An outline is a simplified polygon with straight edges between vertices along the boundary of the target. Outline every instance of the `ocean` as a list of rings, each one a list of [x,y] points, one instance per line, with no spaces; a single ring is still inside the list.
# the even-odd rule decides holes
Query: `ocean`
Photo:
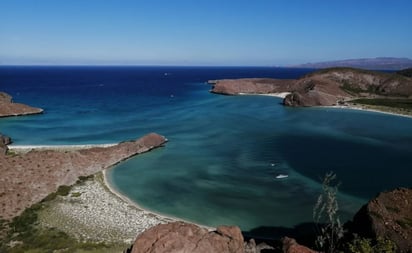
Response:
[[[342,221],[348,221],[360,207],[379,192],[395,188],[412,186],[412,119],[378,113],[342,109],[320,108],[296,108],[284,107],[280,98],[261,96],[225,96],[208,93],[211,87],[206,82],[211,79],[255,77],[296,78],[313,70],[262,67],[37,67],[4,67],[0,68],[0,90],[11,94],[16,101],[45,109],[45,114],[0,119],[0,132],[12,137],[15,145],[112,143],[137,138],[147,133],[155,132],[167,137],[169,141],[166,146],[128,160],[111,169],[108,174],[110,183],[123,194],[148,210],[210,226],[235,224],[252,235],[269,228],[289,229],[312,221],[312,209],[321,190],[321,180],[327,172],[334,171],[340,183],[338,196]],[[279,173],[288,174],[288,178],[276,179]]]

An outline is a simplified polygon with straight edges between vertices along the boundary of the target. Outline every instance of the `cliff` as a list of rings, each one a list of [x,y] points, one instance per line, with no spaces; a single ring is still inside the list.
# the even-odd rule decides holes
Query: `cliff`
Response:
[[[39,108],[32,107],[27,105],[18,103],[14,103],[11,96],[9,94],[2,92],[0,92],[0,117],[17,116],[35,114],[39,114],[43,112],[43,109]]]
[[[91,148],[73,151],[61,151],[45,150],[39,151],[33,150],[24,154],[8,154],[0,153],[0,174],[2,175],[0,179],[0,218],[5,219],[10,219],[18,215],[26,208],[40,201],[49,194],[56,191],[60,185],[73,185],[80,176],[87,176],[112,166],[120,162],[137,154],[149,151],[154,148],[162,146],[168,139],[155,133],[151,133],[139,139],[120,143],[114,146],[103,148]]]
[[[213,82],[213,87],[211,92],[215,93],[228,95],[281,93],[286,92],[291,93],[284,98],[284,105],[289,106],[323,106],[342,105],[349,101],[360,98],[407,98],[412,97],[412,78],[396,73],[385,73],[349,68],[332,68],[314,72],[295,80],[290,80],[262,78],[217,80]]]

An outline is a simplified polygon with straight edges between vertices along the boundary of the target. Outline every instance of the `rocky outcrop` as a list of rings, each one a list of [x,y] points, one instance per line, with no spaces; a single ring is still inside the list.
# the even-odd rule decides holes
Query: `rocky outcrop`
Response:
[[[312,250],[308,248],[297,243],[295,239],[287,237],[285,237],[281,239],[281,241],[283,245],[283,253],[317,253],[317,251]]]
[[[196,225],[182,222],[171,223],[158,225],[147,230],[136,238],[136,240],[132,247],[132,253],[209,253],[244,253],[244,246],[243,237],[239,228],[232,226],[220,226],[214,231],[209,231]]]
[[[8,149],[7,145],[11,144],[11,140],[10,137],[3,135],[0,133],[0,155],[5,155],[7,153]]]
[[[24,209],[40,201],[49,194],[57,190],[60,185],[71,185],[75,183],[79,176],[87,176],[112,166],[137,154],[142,153],[163,145],[168,139],[155,133],[151,133],[139,139],[120,143],[114,146],[104,148],[98,147],[80,150],[65,151],[47,150],[38,151],[34,150],[24,154],[18,154],[8,155],[0,154],[0,218],[9,219],[19,215]]]
[[[43,109],[39,108],[32,107],[27,105],[18,103],[14,103],[11,96],[9,94],[2,92],[0,92],[0,117],[17,116],[35,114],[39,114],[43,112]]]
[[[262,78],[214,80],[210,83],[214,86],[210,92],[228,95],[247,94],[256,94],[279,93],[287,92],[292,93],[284,98],[284,105],[289,106],[328,106],[344,104],[347,101],[359,98],[399,98],[412,97],[412,78],[396,73],[385,73],[347,68],[332,68],[318,71],[304,76],[295,80],[287,80]]]
[[[359,234],[360,236],[372,238],[382,238],[389,239],[396,244],[399,252],[412,252],[412,189],[400,188],[389,192],[383,192],[363,206],[354,217],[352,228],[353,232]]]
[[[214,93],[228,95],[251,94],[258,94],[277,93],[282,92],[286,90],[293,90],[295,82],[294,80],[288,80],[264,78],[248,78],[244,79],[234,79],[214,80],[208,83],[214,84],[211,92]]]

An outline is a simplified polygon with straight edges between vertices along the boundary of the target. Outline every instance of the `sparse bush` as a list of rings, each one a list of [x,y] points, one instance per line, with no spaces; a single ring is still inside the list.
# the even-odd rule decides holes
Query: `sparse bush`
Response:
[[[50,194],[44,198],[41,202],[43,202],[50,201],[54,199],[58,196],[67,196],[69,193],[72,187],[73,186],[61,185],[63,186],[59,186],[56,192]]]
[[[319,196],[316,204],[313,210],[313,216],[315,224],[317,224],[318,231],[318,235],[316,243],[319,248],[325,252],[330,253],[334,253],[338,247],[341,242],[340,242],[343,237],[344,233],[343,227],[340,221],[338,214],[339,209],[337,200],[338,184],[335,183],[336,179],[336,175],[332,172],[328,172],[325,176],[323,180],[322,188],[322,192]]]
[[[352,253],[392,253],[396,252],[396,246],[392,241],[387,239],[379,238],[375,241],[371,239],[367,238],[361,238],[355,235],[355,238],[350,242],[347,245],[345,252]]]
[[[71,195],[71,197],[80,197],[81,195],[81,193],[79,192],[73,192]]]

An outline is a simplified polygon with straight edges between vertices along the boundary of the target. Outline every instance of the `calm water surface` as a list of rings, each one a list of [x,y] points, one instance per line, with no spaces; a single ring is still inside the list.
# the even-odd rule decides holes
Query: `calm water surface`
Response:
[[[320,190],[320,179],[328,171],[336,172],[341,183],[339,200],[343,219],[348,219],[369,198],[373,197],[378,192],[400,186],[412,186],[412,119],[375,113],[346,110],[311,108],[288,108],[281,105],[281,99],[262,96],[221,96],[208,93],[210,87],[204,82],[210,79],[250,77],[296,78],[310,70],[264,68],[130,67],[0,67],[0,88],[14,96],[14,100],[45,108],[45,115],[0,119],[0,131],[12,137],[16,144],[58,144],[111,143],[136,138],[150,132],[156,132],[170,139],[166,146],[122,163],[108,173],[113,186],[143,207],[161,213],[213,226],[220,224],[236,224],[246,231],[254,231],[261,226],[270,226],[290,228],[302,223],[312,221],[312,209]],[[287,179],[275,179],[278,173],[289,174]]]

